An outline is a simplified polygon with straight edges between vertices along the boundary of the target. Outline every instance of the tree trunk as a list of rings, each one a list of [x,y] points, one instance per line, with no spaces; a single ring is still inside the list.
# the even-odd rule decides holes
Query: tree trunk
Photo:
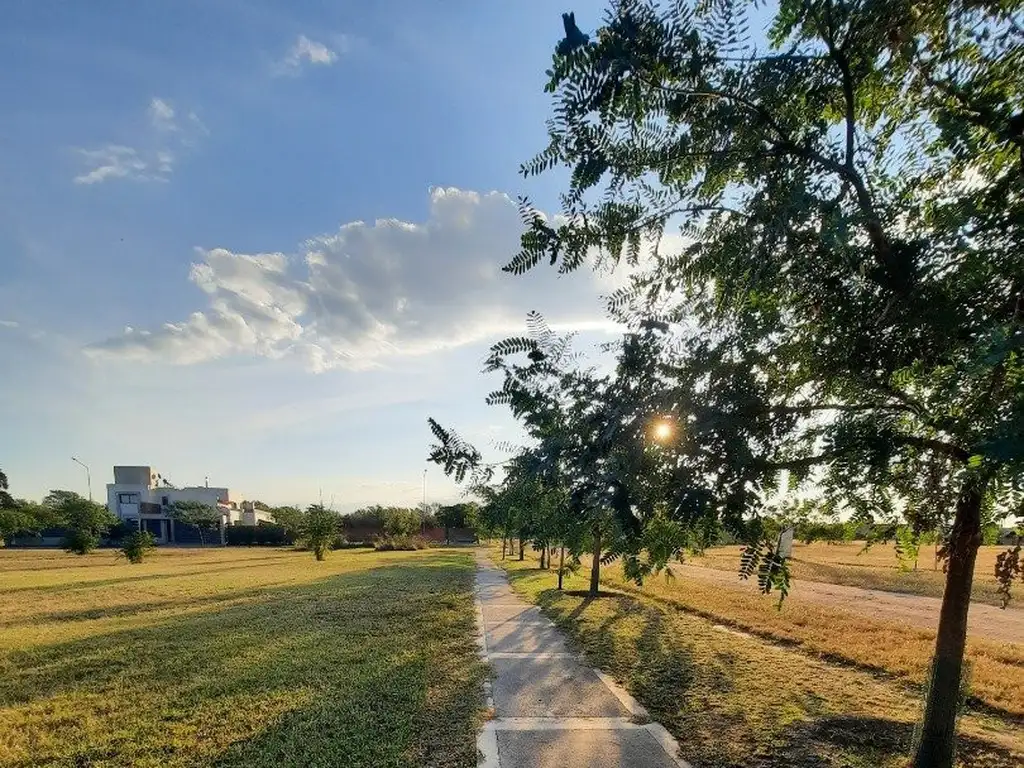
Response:
[[[524,544],[523,538],[520,534],[519,539],[519,561],[523,561],[525,557]]]
[[[955,732],[961,697],[961,681],[967,629],[967,621],[975,562],[981,540],[980,515],[987,479],[973,476],[966,481],[958,499],[954,523],[950,536],[948,566],[935,647],[920,739],[913,764],[914,768],[951,768],[954,758]]]
[[[564,558],[565,547],[563,543],[560,548],[560,557],[558,571],[558,584],[557,588],[560,592],[563,588]]]
[[[593,532],[593,556],[589,592],[589,597],[597,597],[599,592],[600,565],[601,555],[601,532],[598,525],[594,525]]]
[[[506,554],[507,538],[503,533],[502,540],[502,552],[501,559],[504,560],[506,559]]]
[[[540,556],[540,569],[546,569],[546,554],[547,550],[546,545],[542,544]]]

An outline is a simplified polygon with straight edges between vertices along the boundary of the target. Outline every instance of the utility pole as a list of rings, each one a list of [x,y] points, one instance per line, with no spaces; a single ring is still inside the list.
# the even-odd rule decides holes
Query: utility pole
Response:
[[[70,458],[85,469],[87,476],[87,481],[88,493],[89,501],[92,502],[93,500],[91,485],[91,475],[89,467],[84,462],[73,456]]]

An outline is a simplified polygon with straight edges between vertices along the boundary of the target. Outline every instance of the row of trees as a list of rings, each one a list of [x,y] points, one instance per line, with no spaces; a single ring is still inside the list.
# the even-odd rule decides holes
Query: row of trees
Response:
[[[488,401],[510,407],[529,438],[526,447],[499,469],[451,430],[434,423],[431,459],[482,490],[486,515],[506,521],[504,530],[592,555],[591,590],[596,592],[601,561],[622,556],[627,576],[638,579],[724,528],[747,542],[740,573],[756,575],[764,591],[788,590],[788,565],[765,530],[764,515],[779,494],[813,496],[827,515],[905,521],[913,532],[940,531],[947,576],[924,715],[914,755],[915,768],[952,766],[972,578],[984,519],[1024,514],[1024,82],[1024,22],[1021,3],[780,0],[768,29],[752,32],[744,0],[663,3],[617,0],[592,39],[568,15],[546,85],[554,100],[547,148],[521,169],[527,177],[560,168],[569,172],[559,218],[548,218],[523,199],[523,247],[505,269],[518,275],[544,262],[567,274],[588,264],[609,270],[627,264],[626,286],[609,297],[609,312],[629,330],[615,346],[613,372],[582,367],[561,339],[533,316],[529,335],[496,344],[486,366],[504,381]],[[1023,572],[1020,545],[1002,554],[996,571],[1005,589]]]

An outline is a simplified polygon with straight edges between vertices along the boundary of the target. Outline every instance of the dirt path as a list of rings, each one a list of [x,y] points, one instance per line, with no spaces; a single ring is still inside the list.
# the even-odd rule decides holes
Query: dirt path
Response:
[[[802,580],[794,580],[790,595],[799,600],[832,606],[874,618],[899,622],[935,631],[937,624],[941,600],[931,597]],[[969,615],[969,636],[1011,643],[1024,643],[1024,609],[1012,606],[1004,610],[983,603],[973,603]],[[741,581],[735,572],[697,566],[677,566],[672,567],[678,576],[713,582],[737,589],[756,590],[756,581]]]

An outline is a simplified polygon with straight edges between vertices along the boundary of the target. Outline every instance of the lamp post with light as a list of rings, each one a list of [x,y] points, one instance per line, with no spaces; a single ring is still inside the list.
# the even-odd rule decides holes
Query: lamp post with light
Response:
[[[75,462],[84,468],[86,472],[87,478],[88,495],[90,503],[93,499],[91,485],[91,475],[89,467],[83,462],[74,456],[70,459]]]

